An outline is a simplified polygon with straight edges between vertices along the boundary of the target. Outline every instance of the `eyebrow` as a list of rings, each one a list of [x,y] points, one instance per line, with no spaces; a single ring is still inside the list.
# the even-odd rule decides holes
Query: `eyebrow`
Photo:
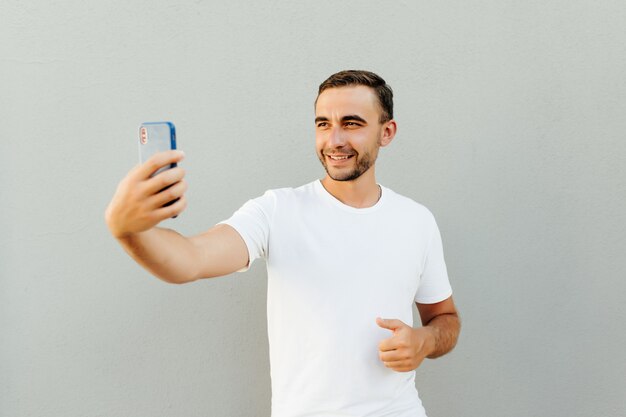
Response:
[[[346,115],[341,118],[342,123],[343,122],[350,121],[359,121],[359,122],[367,124],[367,121],[361,117],[357,115]],[[321,117],[316,117],[315,122],[315,123],[328,121],[330,120],[326,117],[320,116]]]

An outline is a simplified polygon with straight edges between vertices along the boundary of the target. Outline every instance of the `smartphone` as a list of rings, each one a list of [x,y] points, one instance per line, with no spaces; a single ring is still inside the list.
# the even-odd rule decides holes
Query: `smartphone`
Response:
[[[172,122],[147,122],[140,125],[139,134],[139,151],[140,163],[146,162],[150,157],[159,152],[176,149],[176,138],[175,127]],[[156,175],[165,170],[176,167],[176,162],[156,171],[152,176]]]
[[[176,149],[176,135],[174,123],[167,121],[162,122],[146,122],[141,124],[139,130],[139,155],[140,163],[144,163],[153,155],[159,152]],[[152,176],[154,176],[168,169],[176,167],[177,163],[172,163],[157,170]],[[165,207],[175,203],[179,199],[175,199],[162,206]],[[167,187],[160,191],[167,189]]]

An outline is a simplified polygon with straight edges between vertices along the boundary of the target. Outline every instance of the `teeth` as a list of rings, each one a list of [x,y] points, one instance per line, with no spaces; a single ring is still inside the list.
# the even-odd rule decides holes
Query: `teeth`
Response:
[[[349,158],[349,156],[335,156],[329,155],[330,158],[334,160],[343,160]]]

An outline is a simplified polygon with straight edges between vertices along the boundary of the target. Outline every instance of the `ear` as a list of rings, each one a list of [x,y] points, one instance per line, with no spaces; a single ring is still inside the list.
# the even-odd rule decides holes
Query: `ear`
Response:
[[[392,118],[392,120],[385,122],[383,126],[382,135],[380,141],[380,146],[383,147],[389,145],[395,137],[397,130],[397,126],[396,122]]]

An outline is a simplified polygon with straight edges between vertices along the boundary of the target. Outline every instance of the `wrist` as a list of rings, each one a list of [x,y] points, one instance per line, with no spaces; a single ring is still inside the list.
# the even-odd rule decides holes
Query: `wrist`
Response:
[[[107,222],[108,227],[111,234],[114,238],[120,241],[126,240],[134,233],[123,230],[115,225],[114,222],[110,221],[112,222]]]

